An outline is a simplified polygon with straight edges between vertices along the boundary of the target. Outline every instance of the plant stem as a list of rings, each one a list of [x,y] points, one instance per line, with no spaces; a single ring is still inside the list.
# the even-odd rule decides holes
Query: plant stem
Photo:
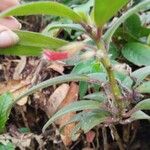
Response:
[[[100,59],[102,60],[100,60],[104,66],[107,72],[108,77],[110,85],[111,91],[114,97],[114,103],[115,105],[118,109],[118,116],[121,117],[123,109],[123,105],[121,92],[117,82],[115,78],[115,77],[112,65],[109,58],[107,51],[103,43],[99,42],[97,42],[97,47],[101,52],[102,53],[102,57]]]
[[[122,141],[119,135],[115,126],[114,125],[110,125],[110,129],[111,129],[114,135],[116,141],[118,145],[120,150],[125,150],[124,146],[123,145]]]

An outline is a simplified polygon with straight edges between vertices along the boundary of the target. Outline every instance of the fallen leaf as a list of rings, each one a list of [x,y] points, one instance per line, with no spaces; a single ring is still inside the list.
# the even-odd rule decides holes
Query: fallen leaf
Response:
[[[44,145],[45,144],[42,139],[43,137],[40,135],[36,135],[32,133],[25,134],[19,133],[18,132],[18,137],[14,137],[7,133],[5,134],[1,134],[0,137],[0,143],[7,144],[8,141],[11,141],[15,146],[16,147],[17,147],[22,150],[24,150],[29,147],[31,147],[31,146],[33,139],[35,143],[35,141],[39,144],[40,145],[38,146],[42,148]]]
[[[57,110],[59,106],[62,102],[66,96],[68,92],[69,88],[69,85],[67,84],[63,84],[59,86],[50,97],[46,104],[45,109],[47,116],[49,117]]]
[[[13,79],[15,80],[19,80],[20,78],[20,76],[26,65],[26,61],[27,63],[26,59],[27,60],[25,56],[22,56],[16,68],[15,67],[15,71],[13,75]]]
[[[95,150],[93,148],[87,147],[85,148],[81,149],[83,150]]]
[[[79,88],[77,84],[73,82],[72,82],[69,89],[68,93],[65,98],[60,105],[59,108],[60,109],[65,106],[77,100],[79,91]],[[72,142],[71,137],[71,133],[75,126],[75,123],[71,123],[73,124],[70,124],[64,127],[63,131],[64,132],[60,135],[63,142],[65,146],[67,146],[71,144]],[[57,121],[57,125],[58,123],[61,127],[63,125],[68,121],[77,113],[74,112],[70,112],[72,113],[69,113],[65,115],[59,119]]]
[[[57,62],[53,62],[48,68],[50,68],[57,72],[61,74],[63,74],[64,70],[64,64],[62,63]]]
[[[3,68],[2,64],[0,64],[0,70],[4,69]]]
[[[15,98],[28,89],[30,85],[30,82],[25,80],[26,81],[22,80],[10,80],[6,82],[2,82],[0,85],[0,94],[4,93],[9,91],[10,92],[13,94],[14,98]],[[27,100],[27,97],[22,98],[19,102],[18,100],[17,104],[21,106],[25,104],[26,104]]]

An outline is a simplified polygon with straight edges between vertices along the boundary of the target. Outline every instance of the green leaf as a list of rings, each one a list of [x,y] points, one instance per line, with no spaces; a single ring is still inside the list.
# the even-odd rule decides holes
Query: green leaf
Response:
[[[136,86],[138,86],[149,74],[150,76],[150,66],[146,66],[148,67],[144,67],[137,70],[133,72],[132,72],[130,76],[135,79],[136,83],[135,87]],[[131,88],[132,84],[133,84],[133,80],[129,77],[126,77],[122,83],[124,84],[122,85],[124,85]]]
[[[71,123],[75,122],[79,122],[80,126],[80,128],[78,130],[80,129],[84,131],[84,133],[86,133],[97,125],[98,125],[106,120],[110,114],[107,112],[103,110],[98,109],[100,110],[95,110],[86,112],[84,111],[77,114],[70,120],[61,127],[61,131],[63,130],[65,126]]]
[[[31,46],[44,48],[48,48],[55,49],[60,47],[63,46],[69,42],[56,38],[47,36],[46,36],[40,33],[25,31],[16,31],[17,35],[19,36],[20,40],[19,44],[22,45],[27,46]]]
[[[70,29],[79,31],[84,32],[86,32],[82,26],[78,24],[72,24],[74,23],[70,24],[60,24],[56,23],[58,24],[49,24],[42,32],[42,33],[47,35],[48,32],[52,30],[60,28],[59,29],[63,28],[61,29]]]
[[[76,65],[75,66],[72,71],[71,73],[74,74],[83,74],[92,73],[93,65],[94,61],[93,63],[93,59],[91,59],[84,61],[80,62]]]
[[[82,81],[80,81],[79,86],[79,91],[80,99],[82,99],[84,97],[87,92],[89,83]]]
[[[37,56],[41,55],[44,48],[55,49],[60,47],[63,46],[69,42],[63,40],[46,36],[39,33],[24,31],[16,31],[16,32],[20,39],[20,41],[17,45],[7,48],[1,48],[0,50],[0,54],[7,55],[18,55],[33,56]]]
[[[94,0],[94,18],[95,22],[98,27],[101,27],[112,17],[126,4],[127,4],[128,0],[116,0],[112,2],[112,0]]]
[[[135,112],[134,112],[129,119],[131,121],[140,120],[144,120],[142,119],[146,120],[144,119],[149,120],[150,120],[150,116],[149,116],[142,111],[140,110]]]
[[[105,101],[107,99],[105,94],[102,92],[98,92],[90,94],[89,94],[83,97],[84,99],[97,100],[101,102]]]
[[[133,36],[134,36],[134,38],[138,40],[138,38],[146,36],[148,36],[150,32],[150,29],[148,28],[144,28],[146,27],[142,26],[142,23],[140,18],[139,15],[135,14],[134,14],[128,18],[125,22],[124,25],[125,27],[123,28],[126,28],[122,30],[126,30],[125,29],[128,30],[125,32],[127,32]]]
[[[146,99],[141,101],[135,106],[135,109],[146,110],[150,110],[150,99]]]
[[[82,120],[82,116],[83,116],[88,112],[83,111],[79,113],[78,113],[72,117],[69,121],[65,122],[60,128],[60,132],[63,132],[64,127],[69,124],[73,123],[78,122],[81,120]]]
[[[25,97],[32,94],[37,91],[41,89],[46,88],[46,87],[58,84],[72,81],[87,81],[91,78],[86,75],[78,75],[70,74],[68,75],[64,75],[60,76],[50,79],[49,79],[38,84],[32,87],[23,93],[18,96],[14,101],[15,104],[16,102],[24,97]]]
[[[131,72],[131,76],[137,80],[137,84],[143,81],[146,77],[150,75],[150,66],[146,66],[146,67],[141,68],[137,70],[132,73]]]
[[[81,111],[81,110],[94,109],[99,109],[101,104],[97,101],[87,100],[83,100],[76,102],[72,103],[65,107],[61,109],[50,118],[48,122],[44,125],[43,129],[43,133],[47,127],[56,120],[60,117],[70,112]]]
[[[135,14],[134,14],[128,18],[125,22],[124,24],[126,29],[127,29],[128,32],[136,37],[140,37],[139,34],[140,36],[141,22],[139,15]]]
[[[0,49],[0,55],[6,55],[11,56],[9,55],[14,56],[40,56],[42,53],[42,49],[38,47],[25,46],[21,45],[16,45],[8,48],[2,49]]]
[[[12,143],[8,141],[8,142],[6,141],[5,143],[7,144],[0,144],[0,150],[15,150],[15,145]],[[7,143],[6,142],[7,142]]]
[[[76,75],[72,74],[60,76],[50,79],[49,79],[38,84],[34,86],[18,96],[19,97],[15,98],[14,103],[15,103],[24,97],[25,97],[32,94],[37,91],[50,86],[66,82],[75,81],[85,81],[87,82],[93,80],[99,80],[105,82],[106,80],[106,74],[102,73],[95,73],[97,74],[93,73],[95,74],[81,75]],[[101,84],[101,81],[100,83],[98,82],[97,84]]]
[[[85,133],[86,133],[96,126],[96,125],[100,125],[99,124],[104,122],[110,115],[108,112],[102,110],[98,110],[98,111],[87,112],[84,117],[83,115],[81,121],[80,119],[81,128],[84,132]]]
[[[109,52],[110,56],[111,54],[111,59],[113,59],[113,60],[117,58],[119,55],[119,51],[116,46],[112,43],[110,45]]]
[[[83,3],[79,5],[75,5],[74,10],[77,12],[83,12],[87,14],[89,14],[90,10],[93,5],[93,0],[89,0],[85,3],[81,2]]]
[[[150,93],[150,81],[146,81],[148,82],[143,82],[141,85],[136,88],[137,91],[141,93]]]
[[[25,127],[20,128],[18,129],[19,131],[20,132],[25,134],[30,132],[30,129]]]
[[[147,40],[147,44],[150,45],[150,33]]]
[[[97,80],[104,83],[107,81],[107,77],[106,73],[91,73],[87,75],[89,76],[91,80]]]
[[[13,16],[19,16],[34,15],[38,14],[45,15],[52,15],[56,16],[65,17],[74,21],[75,22],[80,22],[82,21],[79,15],[73,11],[73,10],[66,6],[62,4],[55,2],[50,2],[46,1],[48,2],[33,2],[20,5],[9,9],[5,11],[0,14],[0,17]]]
[[[124,85],[126,87],[131,88],[133,84],[133,81],[129,76],[127,77],[122,81],[122,85]]]
[[[11,107],[13,103],[13,99],[11,94],[10,93],[6,93],[0,96],[0,133],[4,131],[5,125],[8,119],[10,113]]]
[[[130,43],[126,44],[122,51],[123,56],[129,61],[135,64],[136,65],[141,66],[145,65],[143,66],[147,66],[150,65],[150,46],[139,43],[133,42],[134,43]]]
[[[134,7],[130,9],[119,18],[107,31],[104,35],[103,37],[105,42],[109,44],[111,41],[111,39],[113,35],[121,24],[129,17],[134,14],[141,11],[141,10],[145,10],[149,9],[150,5],[150,0],[145,0],[143,1]]]
[[[75,66],[72,71],[72,74],[86,74],[90,73],[92,74],[88,74],[91,75],[94,73],[99,72],[102,70],[101,64],[96,62],[96,61],[92,59],[88,59],[90,60],[80,62],[77,64]],[[80,82],[79,87],[80,85],[80,99],[82,99],[85,95],[88,89],[88,85],[90,85],[86,82]],[[98,74],[98,78],[100,79],[101,82],[101,75],[99,76]],[[91,79],[94,79],[92,76]]]
[[[140,38],[143,37],[147,37],[150,33],[150,29],[148,28],[145,27],[147,26],[142,25],[142,22],[139,15],[135,14],[134,14],[128,18],[125,22],[122,31],[123,29],[123,33],[122,36],[125,36],[126,33],[127,37],[131,38],[127,40],[130,41],[128,40],[132,41],[130,40],[139,41],[140,41]]]

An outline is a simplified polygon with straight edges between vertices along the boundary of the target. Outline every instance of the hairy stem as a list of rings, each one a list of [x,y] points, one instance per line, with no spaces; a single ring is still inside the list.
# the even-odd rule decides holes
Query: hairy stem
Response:
[[[103,43],[97,42],[97,46],[101,53],[102,53],[102,57],[100,59],[102,60],[100,60],[104,66],[107,72],[108,77],[111,90],[112,93],[114,97],[114,101],[113,101],[115,105],[118,109],[118,114],[119,112],[118,116],[121,117],[123,109],[123,104],[122,100],[121,96],[122,97],[120,89],[116,80],[115,77],[112,65],[109,58],[107,51]]]

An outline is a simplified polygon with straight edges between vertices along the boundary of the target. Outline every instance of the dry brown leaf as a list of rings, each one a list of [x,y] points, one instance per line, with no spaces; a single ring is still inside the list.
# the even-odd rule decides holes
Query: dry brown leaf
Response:
[[[63,74],[64,70],[64,64],[58,62],[54,62],[47,68],[50,68],[57,72],[61,74]]]
[[[36,135],[32,133],[25,134],[21,133],[17,132],[19,133],[17,133],[18,137],[14,136],[11,136],[11,135],[7,133],[5,134],[1,134],[0,137],[0,143],[4,144],[5,145],[9,142],[11,141],[13,144],[21,150],[25,150],[27,148],[31,146],[31,142],[34,140],[36,140],[37,143],[38,141],[39,147],[43,147],[44,143],[45,144],[42,139],[43,137],[40,135]]]
[[[4,69],[3,68],[2,64],[0,64],[0,70]]]
[[[60,105],[59,108],[59,109],[77,100],[79,91],[79,88],[77,84],[73,82],[72,82],[70,86],[70,88],[67,95]],[[70,145],[72,142],[71,137],[71,133],[75,126],[75,123],[71,123],[73,124],[70,124],[66,126],[65,127],[63,131],[63,134],[61,134],[61,138],[63,142],[65,145],[66,146]],[[58,118],[57,125],[58,123],[61,127],[63,125],[68,121],[77,113],[73,112],[70,112],[72,113],[69,113],[59,119]]]
[[[69,85],[67,84],[63,84],[59,86],[50,97],[48,101],[47,102],[46,106],[46,110],[45,110],[48,117],[49,117],[57,110],[59,106],[62,102],[66,96],[68,92],[69,88]]]
[[[15,98],[21,94],[22,93],[29,88],[30,83],[29,81],[19,80],[10,80],[6,82],[2,82],[0,85],[0,94],[10,91],[8,92],[11,92]],[[22,106],[22,105],[26,104],[27,100],[27,97],[24,97],[24,98],[17,102],[17,104]]]
[[[95,150],[93,148],[87,147],[85,148],[81,149],[83,150]]]
[[[15,80],[19,80],[20,78],[20,76],[26,65],[26,61],[27,63],[26,59],[27,60],[25,56],[22,56],[16,68],[15,67],[15,71],[13,75],[13,79]]]

